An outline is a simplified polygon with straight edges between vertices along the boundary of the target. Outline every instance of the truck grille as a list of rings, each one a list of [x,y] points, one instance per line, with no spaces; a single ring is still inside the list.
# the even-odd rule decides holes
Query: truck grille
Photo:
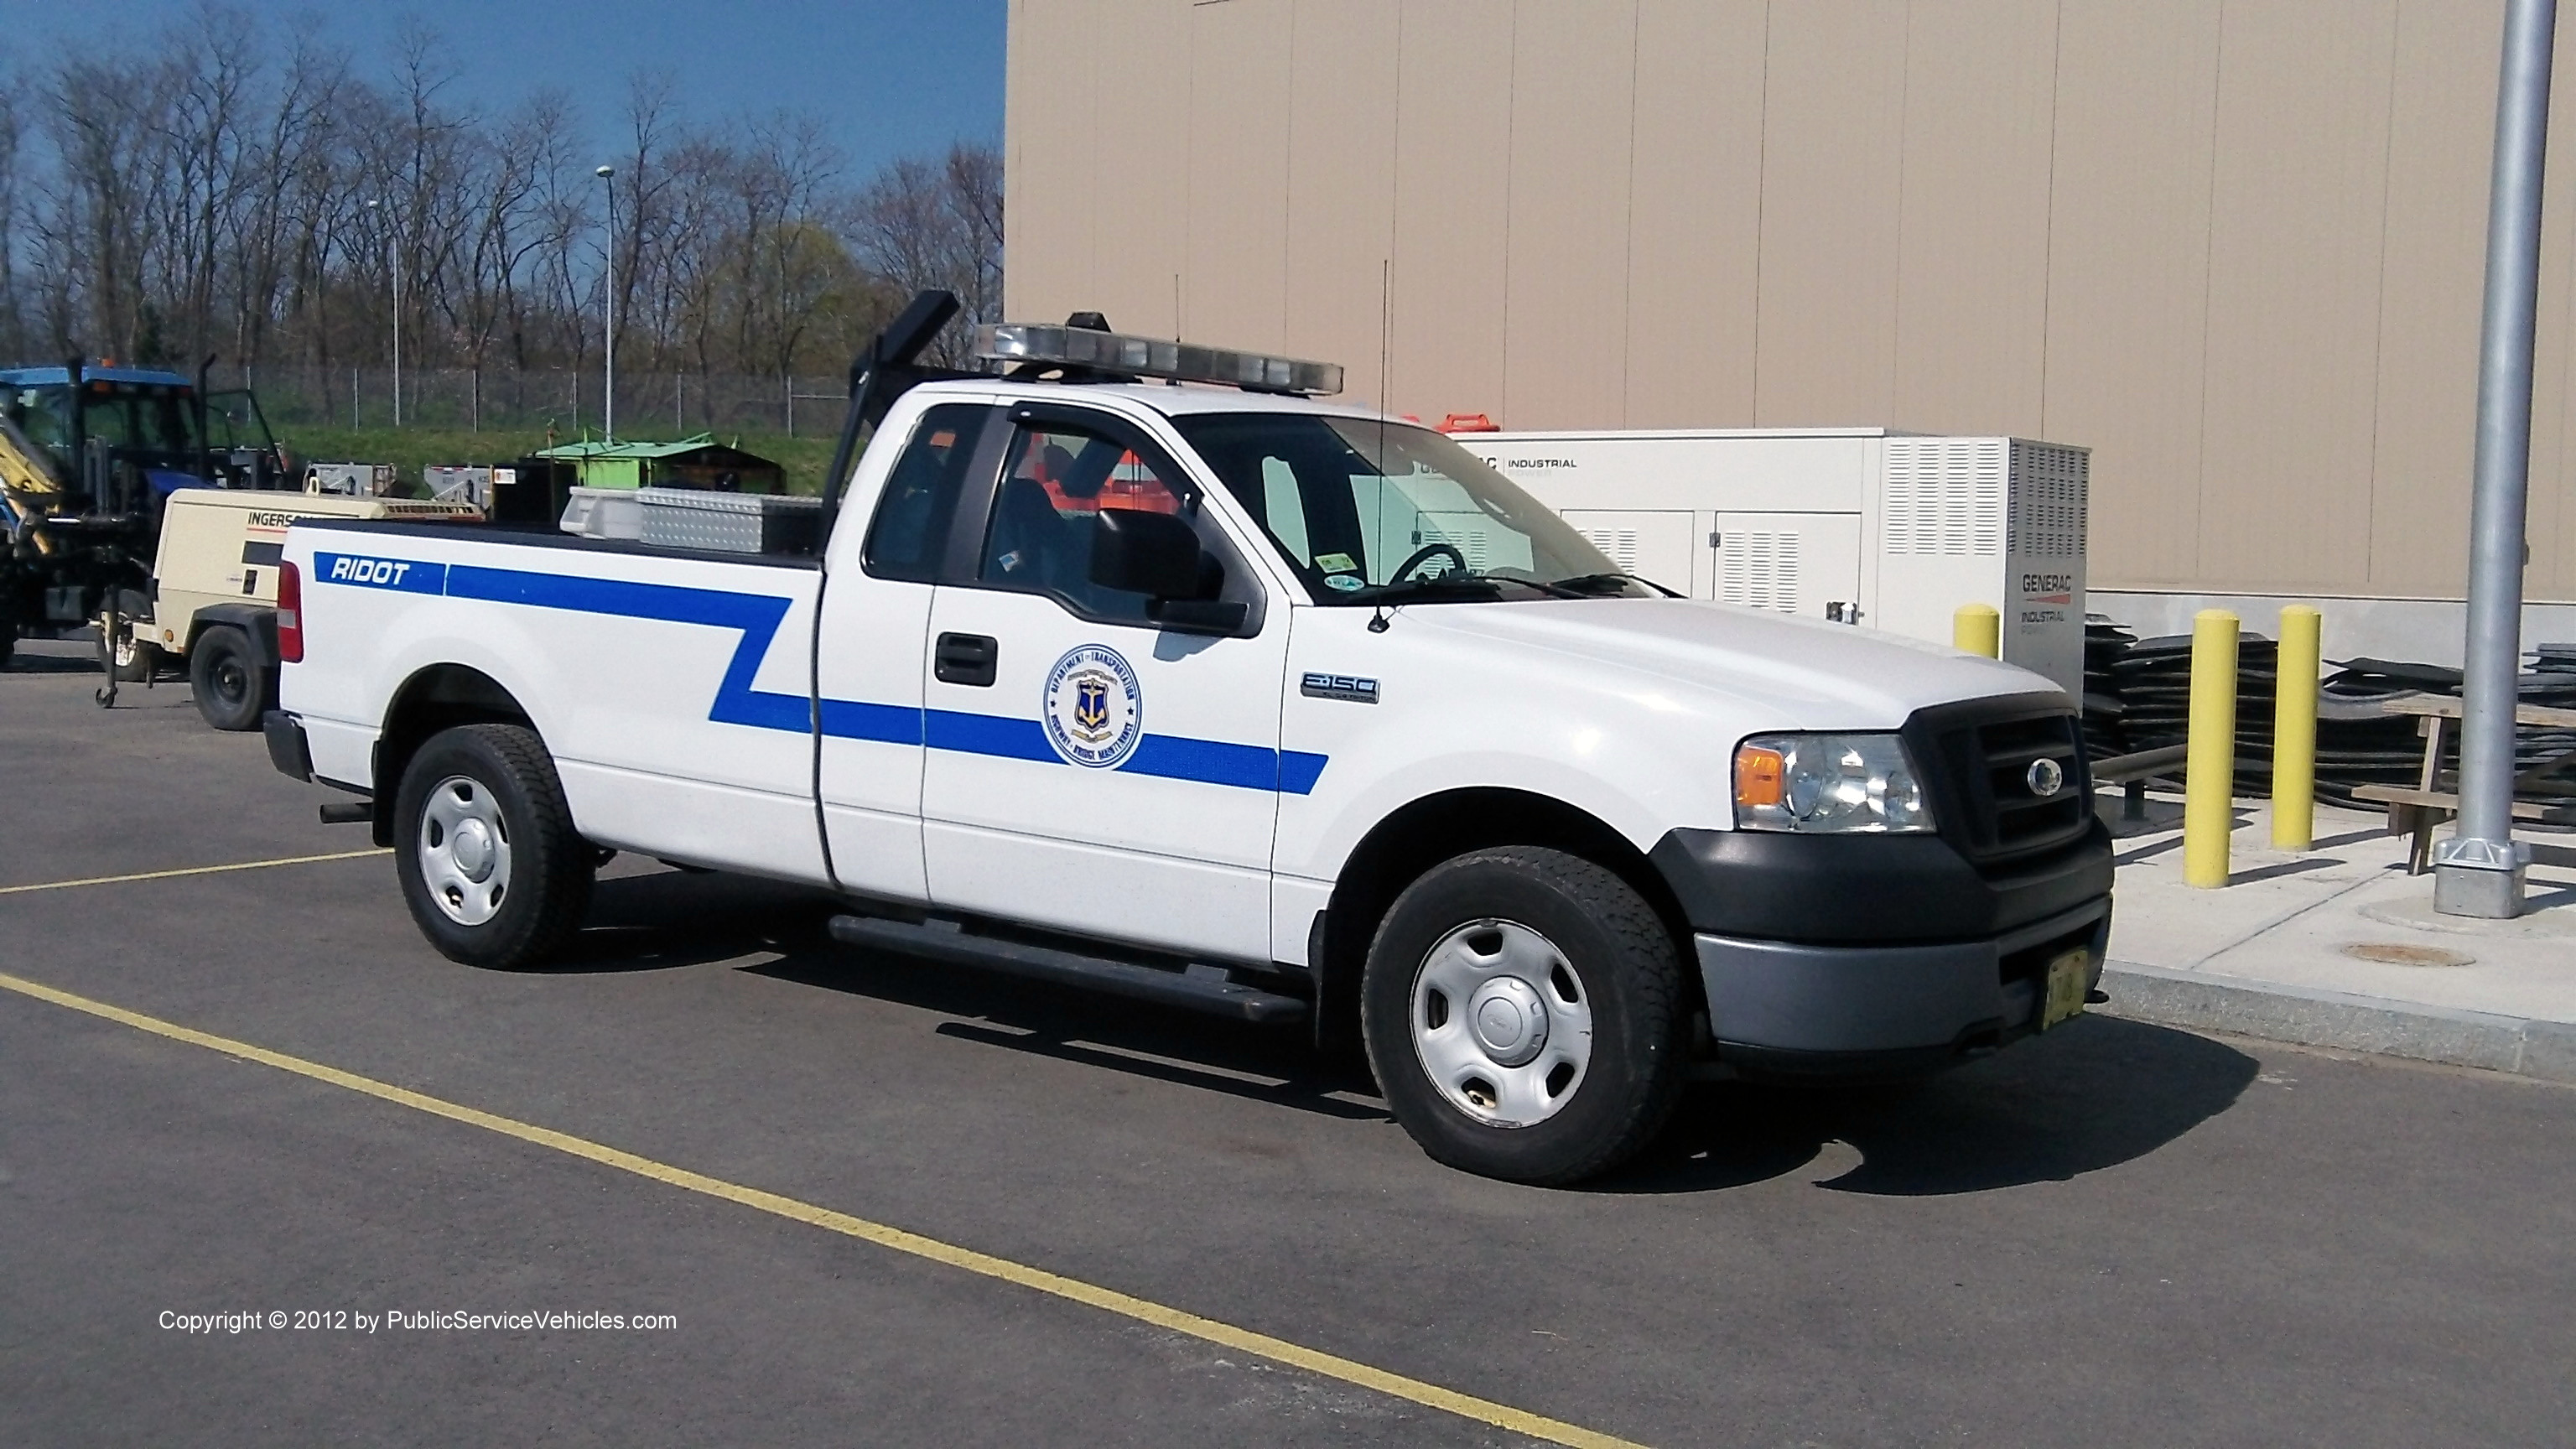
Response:
[[[2023,700],[1984,701],[1940,710],[1938,719],[1918,719],[1906,733],[1928,735],[1929,753],[1938,759],[1935,802],[1941,833],[1976,864],[2001,864],[2061,847],[2082,838],[2090,828],[2092,793],[2076,717],[2059,702]],[[2055,789],[2041,791],[2054,778]]]

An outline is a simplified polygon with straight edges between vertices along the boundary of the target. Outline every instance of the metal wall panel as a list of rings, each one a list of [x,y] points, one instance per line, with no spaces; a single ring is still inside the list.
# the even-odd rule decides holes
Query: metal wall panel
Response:
[[[1214,345],[1264,351],[1284,351],[1295,5],[1286,3],[1228,4],[1194,6],[1189,12],[1188,121],[1182,132],[1189,156],[1186,259],[1181,272],[1180,336]]]
[[[1770,18],[1764,132],[1755,425],[1764,427],[1885,425],[1892,407],[1906,29],[1901,8],[1865,0],[1806,0],[1773,7]]]
[[[2212,142],[2219,63],[2219,0],[2162,0],[2153,6],[2090,2],[2065,6],[2059,30],[2049,246],[2043,436],[2080,441],[2092,447],[2095,578],[2185,579],[2196,569]]]
[[[1514,8],[1513,108],[1509,154],[1510,229],[1506,254],[1506,362],[1503,391],[1497,399],[1460,401],[1459,409],[1508,415],[1515,427],[1549,428],[1624,414],[1629,293],[1629,144],[1635,119],[1636,19],[1633,0],[1597,0],[1577,6],[1554,0],[1520,0]]]
[[[2057,0],[1952,0],[1918,16],[1908,32],[1893,405],[1885,420],[1892,426],[1956,432],[2042,435],[2042,385],[2047,287]]]
[[[2366,573],[2383,251],[2395,0],[2339,0],[2327,25],[2312,0],[2230,0],[2223,13],[2213,188],[2198,574],[2221,579],[2269,578],[2290,589],[2329,587]]]
[[[1346,396],[1373,405],[1381,395],[1381,287],[1393,250],[1398,72],[1403,10],[1376,0],[1296,0],[1292,57],[1285,351],[1295,356],[1336,361],[1346,366]]]
[[[2473,417],[2496,75],[2501,36],[2500,12],[2482,24],[2453,4],[2400,0],[2396,16],[2382,281],[2375,297],[2379,310],[2373,470],[2368,501],[2369,538],[2362,569],[2369,591],[2419,595],[2455,589],[2465,567],[2472,453],[2468,422]],[[2438,278],[2459,278],[2460,285],[2424,285]]]
[[[1392,269],[1392,396],[1397,410],[1421,412],[1435,423],[1445,410],[1483,410],[1503,396],[1506,331],[1506,251],[1510,212],[1509,161],[1512,129],[1514,26],[1511,8],[1478,0],[1405,0],[1402,17],[1408,42],[1401,48],[1396,146],[1395,247]]]
[[[1635,121],[1630,149],[1624,415],[1616,422],[1629,427],[1751,427],[1755,415],[1755,309],[1759,265],[1765,56],[1769,7],[1763,0],[1639,0],[1636,25]]]

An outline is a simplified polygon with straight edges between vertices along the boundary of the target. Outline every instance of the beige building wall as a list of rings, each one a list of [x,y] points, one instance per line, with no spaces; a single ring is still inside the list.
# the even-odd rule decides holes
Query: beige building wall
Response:
[[[2092,580],[2097,588],[2436,599],[2461,595],[2486,193],[2501,0],[1357,0],[1011,0],[1007,124],[1010,312],[1030,319],[1099,308],[1120,328],[1343,362],[1351,399],[1425,417],[1481,411],[1513,429],[1863,425],[2046,437],[2093,448]],[[2534,600],[2576,601],[2576,190],[2561,181],[2547,201],[2528,590]],[[2559,87],[2552,137],[2562,177],[2576,172],[2576,85]]]

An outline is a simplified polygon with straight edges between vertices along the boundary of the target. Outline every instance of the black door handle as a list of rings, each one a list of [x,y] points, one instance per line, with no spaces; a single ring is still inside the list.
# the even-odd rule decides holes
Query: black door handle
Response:
[[[990,636],[956,633],[942,633],[937,637],[934,654],[934,676],[941,682],[970,686],[992,686],[996,681],[998,642]]]

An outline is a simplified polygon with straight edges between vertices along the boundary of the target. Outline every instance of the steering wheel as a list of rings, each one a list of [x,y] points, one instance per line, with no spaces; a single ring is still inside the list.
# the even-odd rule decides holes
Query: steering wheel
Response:
[[[1390,583],[1403,582],[1425,562],[1437,555],[1446,555],[1455,566],[1449,571],[1464,574],[1468,571],[1468,564],[1460,550],[1447,542],[1436,542],[1424,545],[1414,551],[1390,576]]]

